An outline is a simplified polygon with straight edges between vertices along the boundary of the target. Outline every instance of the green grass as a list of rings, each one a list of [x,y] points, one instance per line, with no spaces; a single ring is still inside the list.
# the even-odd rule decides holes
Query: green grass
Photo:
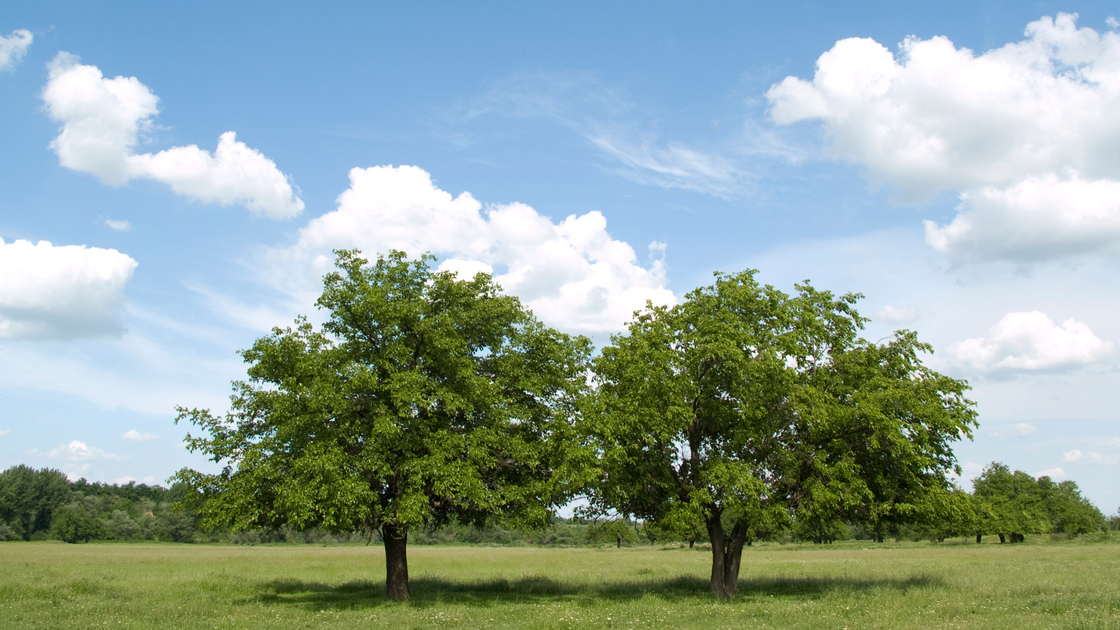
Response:
[[[994,629],[1071,628],[1120,629],[1120,545],[1063,543],[1000,545],[848,543],[824,546],[764,545],[746,549],[738,598],[718,602],[707,591],[708,553],[688,550],[547,548],[413,547],[409,549],[413,599],[401,605],[383,597],[383,554],[378,546],[240,546],[106,543],[82,545],[45,542],[0,544],[0,628],[478,628],[963,628]]]

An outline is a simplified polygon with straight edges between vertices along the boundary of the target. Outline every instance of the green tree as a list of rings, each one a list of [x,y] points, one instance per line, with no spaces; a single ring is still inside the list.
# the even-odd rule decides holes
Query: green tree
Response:
[[[1076,483],[1070,479],[1057,483],[1047,476],[1042,476],[1037,481],[1038,493],[1050,524],[1050,531],[1057,533],[1070,534],[1074,535],[1097,531],[1107,528],[1107,522],[1102,512],[1090,501],[1082,496]]]
[[[61,471],[53,469],[36,470],[24,465],[18,465],[10,468],[0,473],[0,522],[6,523],[16,535],[29,541],[33,533],[50,530],[54,510],[68,501],[71,495],[70,483]]]
[[[909,332],[902,331],[884,345],[869,343],[856,336],[864,321],[854,309],[855,294],[838,297],[801,284],[795,297],[757,283],[750,271],[732,275],[717,274],[716,284],[691,292],[684,303],[672,308],[649,306],[637,315],[625,335],[614,336],[595,363],[597,389],[588,406],[586,432],[599,453],[600,481],[592,491],[592,506],[653,521],[704,522],[712,548],[711,589],[718,596],[729,597],[736,592],[742,550],[754,527],[772,531],[788,525],[790,516],[823,523],[842,516],[879,526],[906,518],[929,491],[948,488],[944,473],[955,468],[950,443],[969,435],[976,418],[971,403],[963,397],[967,384],[930,371],[921,364],[917,354],[930,349]]]
[[[638,542],[638,535],[634,528],[626,519],[618,518],[592,523],[587,530],[587,543],[596,545],[607,543],[615,544],[619,549],[624,543],[630,545]]]
[[[981,502],[986,513],[983,523],[984,533],[996,533],[1001,541],[1022,542],[1025,534],[1044,533],[1050,531],[1050,524],[1037,481],[1033,476],[1018,470],[1013,472],[1005,464],[993,462],[973,481],[974,489],[973,493]]]
[[[52,535],[56,538],[71,544],[110,537],[111,533],[103,522],[94,515],[90,513],[87,507],[80,502],[76,502],[58,508],[54,513],[50,530]]]
[[[409,597],[406,548],[409,529],[450,523],[477,524],[496,519],[528,527],[544,527],[552,516],[549,507],[564,502],[580,484],[578,458],[567,456],[577,402],[585,388],[591,344],[586,338],[566,336],[542,325],[515,297],[504,295],[485,273],[466,281],[430,268],[431,255],[412,261],[397,250],[370,264],[355,251],[338,251],[338,271],[327,275],[317,305],[330,313],[321,333],[301,318],[295,328],[276,329],[243,353],[250,380],[236,383],[231,412],[223,419],[203,410],[180,409],[179,417],[203,428],[209,436],[187,438],[188,446],[226,465],[214,476],[183,469],[176,477],[196,490],[186,501],[199,513],[202,526],[242,529],[315,526],[334,532],[379,531],[386,550],[386,595],[395,600]]]

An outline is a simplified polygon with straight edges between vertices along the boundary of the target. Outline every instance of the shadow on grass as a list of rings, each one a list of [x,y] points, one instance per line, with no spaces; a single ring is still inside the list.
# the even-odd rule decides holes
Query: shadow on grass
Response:
[[[648,595],[671,601],[712,597],[707,579],[689,576],[665,579],[627,582],[608,582],[593,585],[568,583],[544,577],[528,577],[515,580],[502,579],[480,582],[458,582],[435,578],[417,578],[410,581],[411,598],[409,605],[421,608],[449,603],[484,606],[529,602],[572,601],[582,605],[638,599]],[[262,593],[241,603],[258,603],[293,606],[314,610],[363,608],[397,604],[384,596],[384,581],[356,581],[335,585],[295,580],[275,580],[261,584]],[[886,589],[904,591],[941,585],[941,578],[920,575],[904,579],[811,578],[768,578],[740,579],[738,599],[773,596],[806,597],[816,598],[832,591]]]

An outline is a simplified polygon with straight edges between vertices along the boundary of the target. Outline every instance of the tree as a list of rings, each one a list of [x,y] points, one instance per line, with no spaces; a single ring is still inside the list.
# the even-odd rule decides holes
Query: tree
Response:
[[[1077,535],[1107,528],[1107,521],[1101,511],[1086,498],[1082,497],[1076,483],[1070,479],[1056,483],[1047,475],[1037,479],[1038,493],[1050,524],[1050,530],[1056,533]]]
[[[676,308],[647,306],[595,361],[596,389],[585,414],[587,436],[599,454],[600,480],[591,493],[592,506],[656,522],[703,521],[712,545],[711,589],[718,597],[735,595],[743,547],[754,528],[772,531],[788,525],[792,514],[803,521],[825,523],[841,516],[880,527],[913,514],[929,492],[948,489],[945,473],[956,468],[950,443],[968,435],[976,420],[972,403],[963,397],[968,385],[924,368],[917,355],[930,349],[905,330],[883,345],[868,343],[857,336],[865,320],[853,309],[857,295],[836,296],[802,284],[794,297],[756,282],[753,271],[732,275],[717,274],[715,285],[695,290]]]
[[[69,543],[88,542],[93,539],[101,539],[106,538],[111,534],[103,522],[90,512],[88,508],[80,502],[76,502],[58,508],[54,513],[51,526],[51,532],[54,537]]]
[[[973,493],[980,501],[986,514],[983,523],[984,533],[997,533],[1002,544],[1009,538],[1012,543],[1024,541],[1024,534],[1050,532],[1050,523],[1035,478],[1022,471],[1012,471],[1005,464],[993,462],[973,481],[974,489]]]
[[[336,272],[327,275],[317,305],[330,313],[320,332],[302,318],[294,328],[276,329],[243,353],[250,380],[236,383],[231,410],[223,419],[199,409],[180,409],[179,417],[205,429],[209,436],[186,438],[189,446],[226,465],[216,476],[183,469],[176,477],[196,490],[186,501],[199,513],[201,526],[246,529],[287,525],[299,529],[315,526],[334,532],[362,530],[380,533],[386,552],[386,593],[392,600],[409,597],[406,548],[409,529],[449,523],[480,524],[493,518],[533,528],[546,525],[551,515],[548,507],[565,502],[579,484],[578,458],[567,458],[577,401],[585,388],[591,344],[586,338],[566,336],[542,325],[515,297],[504,295],[485,273],[468,280],[430,269],[431,255],[412,261],[397,250],[370,264],[355,251],[339,251]]]
[[[33,533],[50,530],[54,510],[69,500],[71,494],[70,483],[61,471],[53,469],[36,470],[24,465],[10,467],[0,474],[0,522],[5,522],[17,535],[25,540],[30,540]]]

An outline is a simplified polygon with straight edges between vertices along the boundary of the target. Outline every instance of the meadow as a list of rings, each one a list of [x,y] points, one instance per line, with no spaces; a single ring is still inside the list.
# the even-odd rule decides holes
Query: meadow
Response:
[[[409,549],[412,601],[393,603],[383,598],[384,558],[380,545],[226,545],[24,542],[0,543],[0,628],[652,628],[955,628],[1000,629],[1067,628],[1120,629],[1120,544],[1048,541],[1040,537],[1018,545],[943,543],[871,543],[856,540],[830,545],[757,545],[745,550],[738,597],[719,602],[708,593],[709,553],[702,550],[638,547],[620,549],[456,546],[414,546]]]

